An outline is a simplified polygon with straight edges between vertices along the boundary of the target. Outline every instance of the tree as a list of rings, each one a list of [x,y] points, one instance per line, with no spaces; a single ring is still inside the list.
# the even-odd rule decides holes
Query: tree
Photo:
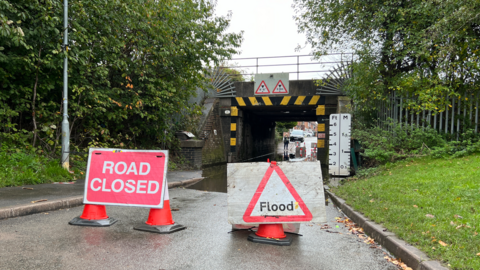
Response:
[[[214,17],[214,6],[210,1],[150,0],[87,0],[69,2],[69,52],[61,48],[63,7],[61,0],[20,0],[15,2],[0,0],[0,101],[2,108],[0,115],[1,122],[8,121],[0,135],[4,139],[13,139],[14,128],[23,132],[19,134],[34,142],[37,133],[42,145],[52,152],[59,150],[58,141],[62,107],[62,63],[64,55],[69,55],[69,113],[72,141],[75,147],[96,146],[124,147],[153,146],[172,138],[173,132],[166,137],[164,131],[173,131],[177,121],[171,117],[179,111],[194,113],[195,108],[188,106],[187,101],[197,88],[206,83],[204,73],[210,68],[235,53],[242,40],[241,34],[226,33],[229,21],[226,17]],[[21,27],[24,36],[19,37],[17,27]]]
[[[276,122],[276,126],[277,130],[281,132],[285,132],[291,129],[297,125],[297,122],[295,121],[292,121],[288,122]]]
[[[405,104],[413,109],[441,111],[448,105],[445,96],[465,96],[479,91],[479,81],[480,29],[479,24],[480,2],[472,0],[463,1],[457,0],[450,1],[444,0],[383,1],[377,0],[370,1],[350,0],[295,0],[296,18],[300,31],[307,34],[307,42],[311,44],[318,56],[333,50],[350,51],[357,55],[357,61],[353,64],[354,76],[346,88],[347,92],[354,97],[356,105],[367,109],[374,108],[377,100],[382,100],[393,90],[402,95],[417,96],[418,104]]]

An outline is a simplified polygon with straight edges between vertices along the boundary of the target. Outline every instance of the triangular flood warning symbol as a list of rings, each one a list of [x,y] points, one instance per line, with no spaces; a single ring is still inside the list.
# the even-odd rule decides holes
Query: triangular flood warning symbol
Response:
[[[272,163],[267,170],[256,191],[244,214],[243,219],[246,222],[258,223],[271,222],[300,222],[312,220],[312,214],[278,165]]]
[[[276,94],[283,93],[285,94],[288,93],[287,90],[284,85],[282,81],[280,79],[277,84],[273,90],[272,93]]]
[[[255,92],[255,94],[270,94],[270,91],[267,86],[265,82],[263,81],[262,81],[259,86]]]

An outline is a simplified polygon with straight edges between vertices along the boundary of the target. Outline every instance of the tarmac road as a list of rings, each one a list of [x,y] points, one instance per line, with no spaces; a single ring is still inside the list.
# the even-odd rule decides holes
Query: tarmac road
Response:
[[[335,217],[342,217],[341,213],[330,203],[327,207],[328,224],[333,228],[328,232],[319,227],[324,224],[302,224],[300,232],[304,236],[294,236],[293,244],[287,247],[258,244],[247,241],[248,231],[229,232],[232,226],[227,223],[227,194],[223,193],[199,191],[179,188],[170,190],[171,206],[180,210],[172,212],[176,221],[181,224],[187,226],[186,230],[167,235],[156,234],[132,230],[134,226],[146,221],[149,210],[144,208],[107,206],[107,213],[120,221],[110,227],[101,228],[70,226],[67,222],[81,214],[83,207],[79,207],[3,220],[0,220],[0,269],[236,269],[296,269],[395,270],[395,266],[384,259],[384,250],[372,248],[346,230],[342,224],[335,221]]]

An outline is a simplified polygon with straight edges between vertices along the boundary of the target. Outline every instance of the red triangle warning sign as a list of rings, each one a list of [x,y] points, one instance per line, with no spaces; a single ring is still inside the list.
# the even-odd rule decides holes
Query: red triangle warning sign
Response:
[[[270,94],[270,91],[267,86],[265,82],[263,81],[262,81],[259,86],[255,92],[255,94]]]
[[[287,94],[288,92],[282,81],[283,80],[279,80],[277,84],[273,90],[272,93],[277,94],[283,93]]]
[[[283,172],[273,161],[267,170],[256,191],[243,216],[243,220],[246,222],[254,222],[258,223],[267,222],[300,222],[312,220],[312,214]]]

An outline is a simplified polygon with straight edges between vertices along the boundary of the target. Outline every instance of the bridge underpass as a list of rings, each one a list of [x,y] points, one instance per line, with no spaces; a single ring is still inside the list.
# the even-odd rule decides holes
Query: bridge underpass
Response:
[[[317,144],[317,157],[321,163],[323,178],[328,178],[328,125],[329,114],[337,113],[338,95],[320,95],[314,80],[299,80],[297,81],[289,81],[289,93],[284,95],[269,95],[263,96],[255,95],[254,82],[238,82],[234,84],[235,93],[227,97],[219,97],[221,122],[227,162],[258,161],[264,161],[275,158],[274,153],[277,146],[275,142],[275,121],[318,121]]]

